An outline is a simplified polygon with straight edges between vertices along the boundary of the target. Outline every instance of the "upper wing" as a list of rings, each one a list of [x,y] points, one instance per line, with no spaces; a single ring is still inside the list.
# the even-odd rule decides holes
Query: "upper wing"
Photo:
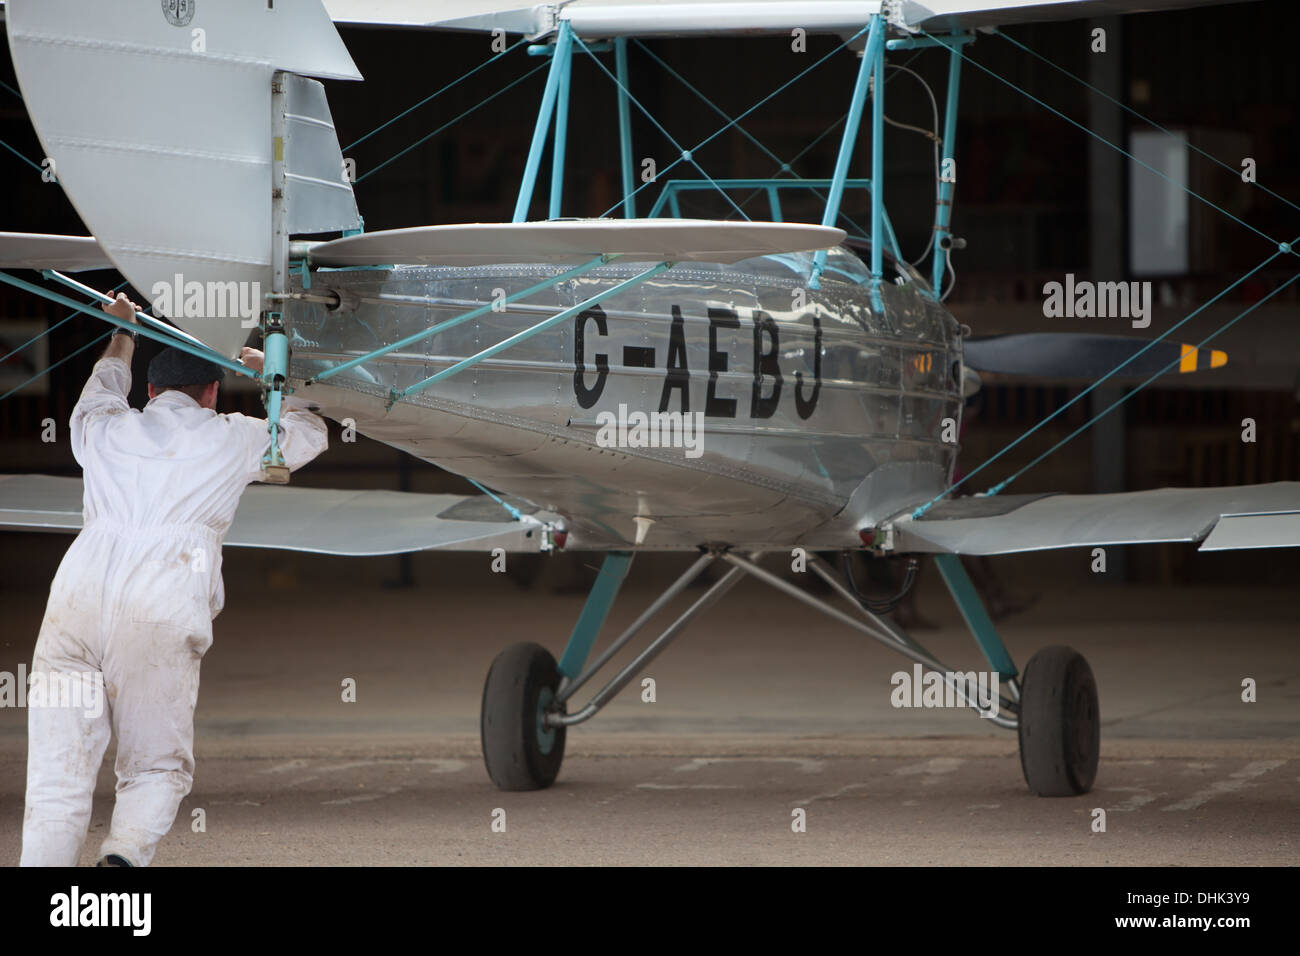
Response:
[[[376,556],[431,549],[484,552],[500,547],[511,553],[542,550],[544,523],[556,516],[539,513],[516,522],[498,506],[474,495],[420,494],[374,490],[358,491],[253,485],[246,490],[224,544],[350,556]],[[37,475],[0,476],[0,530],[78,531],[82,525],[82,483],[80,479]]]
[[[326,7],[336,23],[488,31],[496,29],[537,37],[553,31],[561,19],[568,20],[578,36],[593,37],[742,32],[788,32],[797,26],[811,32],[859,31],[882,7],[880,0],[569,0],[565,2],[535,3],[513,0],[325,0]]]
[[[1065,20],[1178,9],[1241,2],[1246,0],[1115,0],[903,0],[903,19],[907,27],[946,31],[1000,26],[1015,23],[1054,20]]]
[[[496,29],[533,36],[549,32],[555,25],[556,3],[530,3],[524,0],[406,0],[325,0],[325,6],[332,19],[339,24],[417,28],[461,29],[489,31]]]
[[[499,29],[536,38],[554,30],[560,20],[568,20],[576,33],[583,37],[638,36],[737,33],[786,33],[798,27],[812,33],[854,33],[885,6],[878,0],[571,0],[547,3],[529,3],[522,0],[325,0],[326,9],[337,23],[488,31]],[[1243,0],[1054,0],[902,0],[901,7],[885,9],[896,25],[910,29],[941,30],[967,29],[1041,20],[1062,20],[1199,6]]]
[[[1171,542],[1202,542],[1200,551],[1300,546],[1300,481],[1217,488],[1172,488],[1099,495],[1014,495],[962,498],[938,503],[917,520],[908,515],[893,520],[894,546],[898,551],[991,555],[1083,546]]]
[[[729,263],[760,255],[794,252],[833,247],[845,238],[843,229],[793,223],[739,222],[669,219],[597,219],[504,223],[439,225],[404,228],[361,234],[311,245],[310,258],[315,265],[344,266],[395,264],[469,265],[508,262],[582,262],[603,254],[616,254],[627,260],[707,261]]]

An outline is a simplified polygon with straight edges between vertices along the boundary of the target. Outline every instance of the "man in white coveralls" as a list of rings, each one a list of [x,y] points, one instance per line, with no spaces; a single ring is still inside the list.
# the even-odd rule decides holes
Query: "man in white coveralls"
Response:
[[[83,707],[29,706],[29,753],[21,865],[76,865],[87,832],[97,774],[112,734],[117,736],[116,800],[109,833],[100,849],[100,866],[147,866],[191,787],[193,727],[201,658],[212,642],[212,620],[224,605],[220,549],[245,486],[256,480],[270,439],[266,420],[214,411],[222,368],[175,349],[165,349],[149,363],[149,402],[141,412],[128,404],[135,333],[119,328],[86,384],[69,421],[72,452],[84,471],[84,527],[68,549],[55,576],[35,650],[32,675],[102,675],[104,705],[94,717]],[[303,402],[288,398],[283,409],[280,442],[286,465],[297,470],[327,447],[327,427]],[[134,323],[137,307],[120,293],[105,311]],[[252,369],[260,371],[263,353],[246,347],[239,358]]]

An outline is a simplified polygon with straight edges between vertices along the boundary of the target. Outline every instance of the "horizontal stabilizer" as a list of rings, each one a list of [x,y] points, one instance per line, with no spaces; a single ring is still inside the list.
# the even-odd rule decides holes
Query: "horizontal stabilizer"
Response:
[[[113,263],[94,237],[80,237],[55,235],[0,232],[0,268],[9,269],[57,270],[63,272],[72,272],[114,269]]]
[[[225,545],[298,551],[347,556],[378,556],[433,549],[479,552],[502,548],[509,552],[537,552],[542,545],[541,523],[552,517],[542,514],[516,522],[498,507],[493,515],[485,517],[466,505],[485,500],[480,496],[421,494],[376,490],[343,490],[255,485],[245,490]],[[0,530],[78,532],[82,525],[82,484],[81,479],[38,475],[0,476]],[[460,514],[474,515],[472,521],[459,519]]]
[[[757,256],[834,247],[846,237],[842,229],[809,224],[666,219],[596,219],[506,223],[481,223],[425,226],[366,233],[311,245],[310,260],[316,266],[368,266],[390,264],[414,264],[463,266],[508,263],[579,263],[607,253],[632,261],[698,261],[730,263]]]
[[[1153,342],[1124,336],[1045,332],[968,338],[963,342],[964,360],[967,367],[983,372],[1051,378],[1095,380],[1113,371],[1127,361],[1117,375],[1146,377],[1160,373],[1177,374],[1219,368],[1227,363],[1227,354],[1221,350],[1199,349],[1190,345],[1166,341]]]
[[[1075,547],[1170,542],[1204,542],[1200,551],[1300,546],[1300,481],[1215,488],[1170,488],[1111,494],[1075,495],[967,497],[939,502],[919,519],[906,516],[894,520],[895,546],[898,551],[991,555]]]

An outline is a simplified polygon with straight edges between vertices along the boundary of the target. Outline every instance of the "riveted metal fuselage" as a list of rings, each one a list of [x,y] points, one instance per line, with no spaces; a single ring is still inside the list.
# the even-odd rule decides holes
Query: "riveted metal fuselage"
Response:
[[[344,292],[345,308],[293,301],[286,310],[292,341],[291,383],[333,419],[352,419],[358,432],[565,517],[572,547],[641,546],[648,549],[680,549],[715,543],[747,548],[842,547],[857,544],[856,531],[940,492],[949,480],[957,449],[943,422],[960,420],[960,326],[914,279],[882,283],[880,310],[871,307],[870,280],[860,260],[842,248],[832,252],[818,290],[807,289],[811,255],[767,256],[727,266],[685,262],[444,380],[391,402],[394,394],[645,269],[646,263],[612,263],[511,305],[504,298],[562,270],[544,265],[320,271],[312,274],[312,289]],[[492,301],[502,308],[302,389],[312,375]]]

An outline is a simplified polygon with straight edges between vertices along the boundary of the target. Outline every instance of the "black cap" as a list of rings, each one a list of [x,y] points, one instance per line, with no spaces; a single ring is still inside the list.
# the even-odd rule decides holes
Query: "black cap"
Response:
[[[225,374],[224,369],[216,364],[173,347],[167,347],[151,360],[148,369],[148,384],[158,388],[194,385],[203,385],[222,380]]]

